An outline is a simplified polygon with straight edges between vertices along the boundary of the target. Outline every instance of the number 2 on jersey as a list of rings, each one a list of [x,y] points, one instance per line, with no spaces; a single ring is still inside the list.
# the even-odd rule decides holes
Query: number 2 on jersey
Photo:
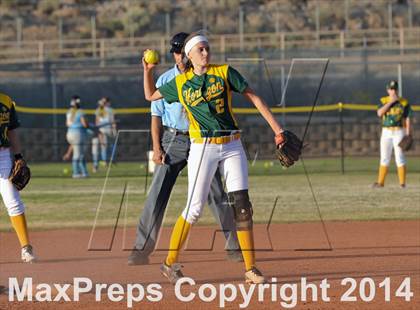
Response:
[[[224,112],[225,111],[224,106],[224,99],[222,98],[220,98],[215,100],[215,107],[218,114],[220,114]]]

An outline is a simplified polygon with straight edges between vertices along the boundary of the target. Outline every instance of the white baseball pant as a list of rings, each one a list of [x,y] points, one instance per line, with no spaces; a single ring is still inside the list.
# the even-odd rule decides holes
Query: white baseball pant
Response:
[[[248,165],[246,156],[240,140],[239,139],[223,144],[213,144],[205,143],[201,144],[192,142],[188,159],[188,197],[187,204],[182,213],[183,218],[188,222],[192,224],[197,222],[207,201],[212,180],[215,174],[217,167],[220,167],[220,171],[225,180],[227,191],[231,192],[248,189]]]
[[[381,156],[380,163],[383,166],[389,166],[392,154],[392,150],[394,149],[395,159],[397,167],[400,167],[406,164],[406,160],[402,149],[398,145],[404,136],[405,134],[403,128],[399,129],[389,129],[385,127],[382,129],[382,133],[380,143],[380,152]]]
[[[0,148],[0,192],[4,203],[7,209],[9,216],[16,216],[24,213],[25,207],[21,200],[19,192],[9,180],[8,178],[10,174],[12,166],[12,161],[10,152],[10,148]]]

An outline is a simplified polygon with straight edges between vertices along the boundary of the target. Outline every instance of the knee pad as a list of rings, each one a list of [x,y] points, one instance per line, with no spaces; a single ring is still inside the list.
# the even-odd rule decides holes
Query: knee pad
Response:
[[[248,190],[237,191],[228,193],[229,205],[233,208],[236,225],[237,230],[248,230],[252,229],[252,213],[253,215],[252,205],[249,199]]]

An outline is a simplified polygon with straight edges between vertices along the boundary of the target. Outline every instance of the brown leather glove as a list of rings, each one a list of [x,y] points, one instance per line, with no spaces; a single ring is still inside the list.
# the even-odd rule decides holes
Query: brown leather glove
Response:
[[[413,144],[413,139],[411,135],[405,135],[398,145],[398,146],[402,148],[403,151],[407,151],[410,150]]]
[[[30,170],[25,161],[22,157],[19,159],[15,160],[10,174],[9,179],[13,184],[18,191],[22,190],[28,183],[31,177],[31,175]]]
[[[281,164],[285,167],[289,167],[293,165],[299,158],[301,154],[302,150],[302,142],[295,134],[290,131],[286,130],[280,134],[275,136],[275,141],[277,149],[276,150],[276,154]]]

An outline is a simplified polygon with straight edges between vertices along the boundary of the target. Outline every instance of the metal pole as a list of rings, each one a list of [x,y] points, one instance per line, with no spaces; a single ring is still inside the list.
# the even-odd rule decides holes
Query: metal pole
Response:
[[[207,29],[207,17],[206,10],[207,12],[206,5],[206,0],[202,0],[201,2],[202,16],[202,28],[205,32]]]
[[[160,60],[162,64],[166,64],[166,59],[165,54],[166,56],[166,42],[164,37],[163,36],[160,40],[160,53],[161,57],[160,57],[161,59]]]
[[[400,62],[397,67],[398,73],[398,83],[399,87],[398,88],[398,93],[399,91],[398,95],[401,97],[403,96],[403,92],[402,77],[402,65]]]
[[[58,140],[59,142],[58,135],[58,124],[57,115],[54,111],[53,116],[53,127],[54,133],[53,138],[54,156],[55,160],[59,160],[59,149]],[[55,69],[51,70],[51,82],[52,102],[52,108],[53,108],[55,112],[57,108],[57,81],[56,72]]]
[[[281,69],[281,93],[283,98],[283,92],[285,92],[286,91],[285,86],[285,69],[283,64],[280,69]],[[286,126],[286,112],[283,112],[282,115],[282,125],[285,126]],[[283,107],[284,109],[286,106],[286,101],[284,101],[283,104],[284,104]]]
[[[130,47],[134,47],[135,43],[134,45],[134,37],[135,33],[134,35],[135,29],[134,31],[134,26],[135,25],[131,24],[129,30],[129,41]]]
[[[405,44],[404,32],[404,28],[400,28],[399,34],[400,48],[400,55],[403,55],[404,54]]]
[[[285,58],[285,34],[286,33],[282,32],[280,37],[281,51],[281,59],[284,60]]]
[[[244,38],[243,39],[244,33],[244,27],[243,23],[244,19],[244,14],[243,9],[240,5],[239,10],[239,31],[240,47],[240,51],[243,52]]]
[[[38,57],[39,67],[42,69],[44,65],[44,45],[43,41],[39,41],[38,44]]]
[[[409,0],[407,4],[408,4],[408,27],[411,29],[413,26],[413,4],[411,0]]]
[[[316,29],[316,45],[319,46],[320,36],[320,12],[319,3],[317,0],[316,5],[315,17]]]
[[[134,22],[131,19],[129,26],[129,44],[130,48],[133,48],[135,45],[134,39],[135,35],[135,31],[136,31]]]
[[[226,53],[226,47],[225,43],[226,43],[225,37],[226,36],[222,35],[220,37],[220,52],[221,62],[224,63],[226,58],[225,51]]]
[[[277,35],[280,31],[280,25],[279,21],[280,17],[280,13],[277,11],[275,14],[275,32]]]
[[[166,38],[169,38],[171,34],[171,27],[170,22],[171,24],[170,15],[168,11],[165,15],[165,28]]]
[[[347,33],[348,30],[349,20],[349,5],[348,0],[345,0],[344,5],[344,10],[345,22],[344,29]]]
[[[339,120],[340,132],[341,150],[340,154],[341,160],[341,173],[344,174],[345,174],[345,163],[344,156],[345,152],[344,145],[344,137],[343,118],[343,110],[342,106],[343,104],[341,102],[337,105],[339,105]]]
[[[91,17],[91,30],[92,48],[92,52],[94,59],[96,56],[96,22],[96,18],[93,14]]]
[[[390,1],[388,4],[388,34],[389,46],[392,46],[393,35],[392,31],[393,32],[392,15],[393,15],[392,8],[392,4]]]
[[[17,17],[16,20],[16,37],[17,45],[20,49],[22,44],[23,34],[22,36],[23,21],[21,17]]]
[[[63,48],[63,21],[61,17],[58,20],[58,35],[59,47],[59,51],[61,52]]]
[[[365,36],[363,39],[363,44],[364,48],[362,54],[362,58],[364,69],[363,75],[364,81],[363,85],[364,89],[364,90],[369,97],[369,101],[370,100],[369,87],[369,76],[370,78],[369,72],[368,53],[367,44],[367,40]]]
[[[106,40],[102,39],[100,41],[100,67],[105,67],[105,41]]]
[[[345,35],[344,31],[340,31],[340,57],[342,58],[344,57],[345,41]]]

